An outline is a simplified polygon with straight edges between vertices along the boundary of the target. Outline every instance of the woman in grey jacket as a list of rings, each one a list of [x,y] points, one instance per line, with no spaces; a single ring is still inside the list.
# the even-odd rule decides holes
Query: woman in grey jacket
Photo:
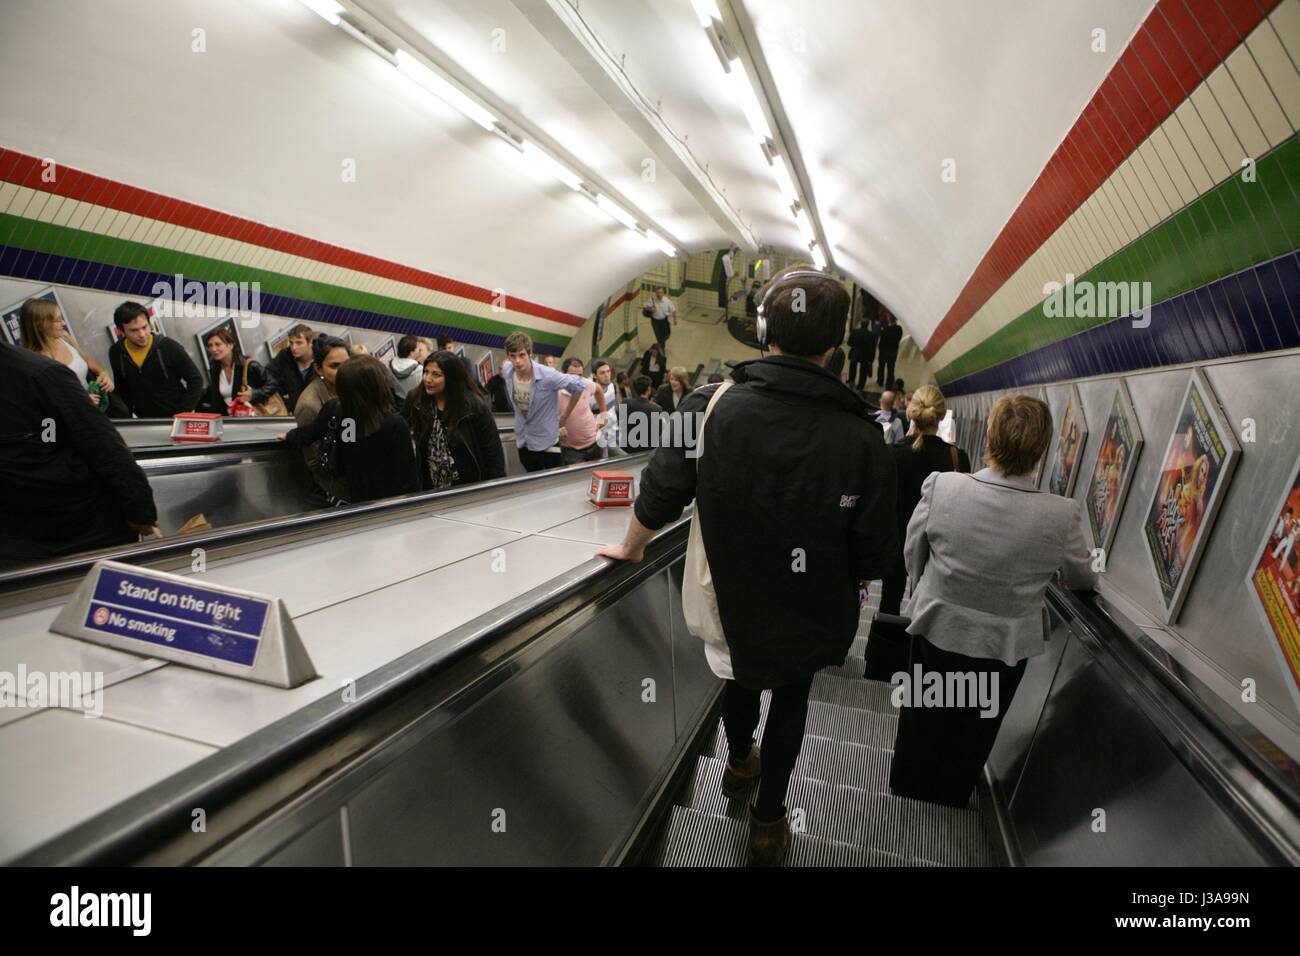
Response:
[[[893,793],[954,806],[965,806],[1024,672],[1027,659],[1044,651],[1041,609],[1046,588],[1058,570],[1069,588],[1092,589],[1096,582],[1081,503],[1037,490],[1033,477],[1036,464],[1046,452],[1053,433],[1050,409],[1042,402],[1024,395],[1001,398],[989,413],[987,467],[973,475],[948,472],[930,474],[908,525],[903,557],[914,588],[908,632],[913,635],[910,673],[894,684],[893,701],[901,708],[890,781]]]

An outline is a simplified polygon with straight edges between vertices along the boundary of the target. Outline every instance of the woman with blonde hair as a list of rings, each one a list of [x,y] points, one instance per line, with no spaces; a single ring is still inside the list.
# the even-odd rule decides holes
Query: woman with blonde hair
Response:
[[[19,316],[20,343],[25,348],[53,359],[70,368],[87,391],[90,401],[102,410],[106,410],[114,385],[104,368],[83,352],[68,338],[66,322],[57,303],[48,299],[33,298],[24,303]]]
[[[689,384],[689,374],[686,368],[682,366],[672,367],[668,374],[668,381],[657,388],[654,400],[665,412],[673,412],[693,390]]]
[[[1066,587],[1091,590],[1096,584],[1083,504],[1037,489],[1034,474],[1054,435],[1050,410],[1041,400],[1021,395],[1000,398],[991,410],[987,430],[986,468],[973,475],[938,473],[927,476],[908,525],[904,550],[906,569],[914,583],[910,610],[911,666],[903,691],[890,780],[892,793],[958,807],[966,806],[1024,673],[1027,659],[1045,650],[1042,609],[1046,588],[1060,570]],[[948,689],[938,706],[919,691],[936,685]],[[958,694],[957,687],[973,689],[974,693]]]
[[[891,447],[898,476],[896,510],[899,532],[899,545],[892,568],[882,581],[880,612],[898,616],[907,580],[902,547],[909,521],[920,497],[923,483],[934,472],[960,471],[968,473],[971,469],[968,454],[938,437],[939,424],[947,413],[945,397],[935,385],[924,385],[914,391],[907,405],[907,415],[912,424],[913,435],[897,442]],[[894,673],[907,670],[910,638],[900,625],[873,622],[866,652],[865,678],[889,682]]]

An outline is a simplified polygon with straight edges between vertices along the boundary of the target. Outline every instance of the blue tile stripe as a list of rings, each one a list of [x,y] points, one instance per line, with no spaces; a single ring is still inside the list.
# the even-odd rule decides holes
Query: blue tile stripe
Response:
[[[156,283],[173,281],[175,276],[124,267],[110,267],[97,262],[4,245],[0,247],[0,275],[55,285],[91,288],[149,302]],[[447,326],[374,312],[277,295],[262,294],[260,298],[262,314],[309,323],[322,323],[374,330],[400,336],[409,334],[431,338],[443,333],[450,334],[458,344],[504,348],[505,337],[480,331]],[[537,354],[562,355],[562,347],[538,342],[533,347]]]
[[[1231,356],[1300,347],[1300,249],[1153,305],[1149,328],[1134,328],[1132,316],[1118,319],[941,385],[946,396],[953,396],[1001,390]]]

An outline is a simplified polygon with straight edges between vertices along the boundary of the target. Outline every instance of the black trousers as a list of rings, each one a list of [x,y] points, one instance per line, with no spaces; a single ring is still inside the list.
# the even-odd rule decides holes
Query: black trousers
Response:
[[[771,822],[782,818],[786,812],[784,804],[788,783],[802,746],[812,674],[793,683],[774,688],[761,744],[762,772],[754,813],[761,822]],[[723,702],[723,719],[731,760],[742,761],[750,751],[760,715],[761,690],[753,690],[731,680],[726,683]]]
[[[533,472],[563,466],[563,461],[561,452],[533,451],[521,446],[517,446],[519,459],[526,472]]]
[[[653,331],[657,341],[666,358],[666,343],[671,334],[671,323],[669,319],[664,319],[652,318],[651,321]]]
[[[848,384],[857,391],[864,391],[867,383],[871,376],[874,354],[869,352],[850,349],[849,357],[849,367]]]
[[[895,374],[895,366],[897,355],[881,353],[878,360],[878,365],[877,384],[888,388],[892,388]]]
[[[945,678],[943,687],[951,686],[946,675],[973,675],[977,682],[996,690],[991,716],[981,716],[982,705],[977,701],[967,701],[963,707],[945,694],[939,706],[917,706],[923,688],[913,687],[913,696],[900,710],[889,785],[894,794],[956,807],[966,806],[1024,673],[1027,661],[1022,660],[1012,667],[993,659],[975,658],[942,650],[919,635],[913,637],[910,677],[915,678],[915,666],[919,663],[923,674],[936,673]]]
[[[866,679],[888,682],[896,672],[908,670],[911,638],[903,626],[873,621],[865,652],[865,664],[864,675]],[[901,549],[895,556],[895,560],[882,579],[882,587],[879,613],[898,615],[906,588],[907,574]]]

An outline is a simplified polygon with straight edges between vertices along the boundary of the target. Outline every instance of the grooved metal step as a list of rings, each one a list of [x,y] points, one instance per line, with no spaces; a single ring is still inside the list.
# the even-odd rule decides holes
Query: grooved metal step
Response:
[[[890,698],[893,689],[890,684],[884,682],[839,676],[829,671],[822,671],[815,676],[810,693],[810,701],[820,701],[869,711],[886,716],[898,717],[898,710],[893,705]]]

